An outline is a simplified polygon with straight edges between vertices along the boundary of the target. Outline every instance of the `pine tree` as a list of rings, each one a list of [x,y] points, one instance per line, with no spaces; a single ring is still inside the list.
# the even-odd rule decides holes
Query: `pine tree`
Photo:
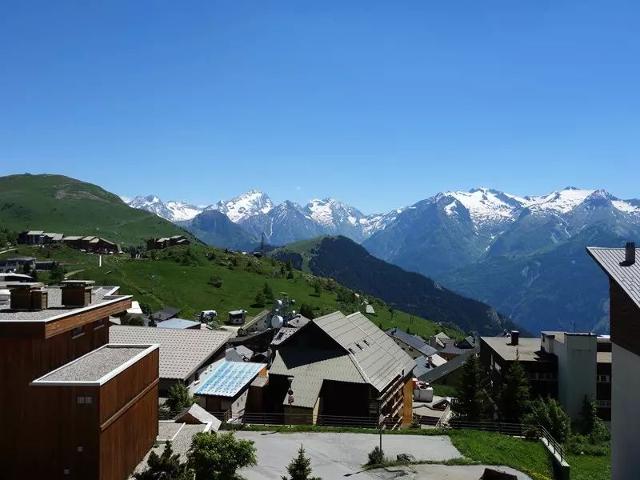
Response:
[[[454,413],[469,420],[479,420],[486,417],[490,405],[488,397],[484,388],[484,377],[479,360],[476,355],[472,355],[466,362],[463,368],[461,387],[459,390],[459,394],[452,406]]]
[[[322,480],[318,477],[311,477],[312,472],[311,463],[309,458],[305,456],[305,451],[302,445],[301,445],[297,456],[290,463],[287,468],[287,471],[290,477],[284,476],[283,475],[282,480]]]
[[[266,302],[265,295],[261,291],[256,294],[256,295],[253,306],[256,307],[264,307]]]
[[[505,373],[499,399],[500,411],[500,415],[503,421],[518,423],[522,421],[529,408],[529,386],[526,374],[519,361],[515,360],[509,367]]]
[[[270,302],[274,300],[274,294],[272,289],[270,285],[266,282],[265,283],[263,288],[263,292],[266,299]]]
[[[192,476],[184,464],[180,463],[179,454],[174,454],[172,449],[171,442],[167,442],[161,455],[158,455],[156,452],[152,451],[147,461],[147,468],[142,472],[134,474],[133,477],[136,480],[187,480],[192,478]]]

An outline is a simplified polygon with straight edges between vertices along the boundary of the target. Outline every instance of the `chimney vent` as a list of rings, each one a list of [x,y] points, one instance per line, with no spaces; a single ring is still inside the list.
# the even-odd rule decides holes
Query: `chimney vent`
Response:
[[[92,300],[92,286],[95,282],[88,280],[66,280],[61,282],[62,304],[66,307],[84,307],[90,305]]]
[[[625,248],[625,259],[624,264],[628,266],[632,265],[635,263],[636,251],[635,243],[633,242],[627,242]]]
[[[26,282],[22,283],[12,284],[6,286],[10,289],[11,298],[10,299],[10,308],[13,310],[30,310],[34,311],[39,310],[44,310],[48,308],[48,293],[42,283],[32,282]]]
[[[511,333],[511,345],[517,346],[519,343],[519,333],[521,333],[517,330],[512,330]]]

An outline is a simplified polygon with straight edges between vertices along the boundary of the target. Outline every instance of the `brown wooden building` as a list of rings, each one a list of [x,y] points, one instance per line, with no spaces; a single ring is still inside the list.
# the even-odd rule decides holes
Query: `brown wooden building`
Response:
[[[360,312],[345,316],[340,311],[313,320],[278,344],[269,373],[269,385],[267,397],[272,402],[264,406],[271,412],[282,414],[285,423],[344,424],[359,422],[369,424],[382,422],[393,428],[410,424],[412,420],[412,398],[413,390],[412,373],[415,361],[389,337]]]
[[[640,429],[640,416],[637,411],[640,400],[640,316],[640,261],[637,260],[638,250],[633,242],[628,242],[624,248],[610,248],[588,247],[588,253],[606,274],[609,281],[611,346],[611,464],[611,479],[622,480],[640,478],[640,459],[638,443],[638,433]],[[606,380],[606,372],[598,372],[602,380]]]
[[[0,417],[0,448],[3,460],[1,479],[80,479],[125,480],[153,444],[157,434],[157,416],[158,350],[156,345],[124,345],[108,344],[109,315],[121,313],[131,306],[131,296],[117,295],[117,287],[93,287],[90,282],[71,282],[61,288],[47,288],[40,284],[11,285],[11,306],[0,311]]]

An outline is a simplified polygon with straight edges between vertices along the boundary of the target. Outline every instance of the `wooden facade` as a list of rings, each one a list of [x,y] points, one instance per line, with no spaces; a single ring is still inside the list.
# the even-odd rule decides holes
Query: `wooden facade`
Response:
[[[0,321],[0,449],[4,461],[0,477],[4,480],[23,479],[79,479],[124,480],[152,446],[157,434],[157,414],[158,352],[157,348],[102,384],[82,382],[63,385],[39,385],[32,382],[54,370],[108,343],[109,315],[125,311],[131,304],[130,297],[121,297],[108,303],[71,311],[67,310],[56,319],[56,309],[51,310],[50,318],[42,321]]]

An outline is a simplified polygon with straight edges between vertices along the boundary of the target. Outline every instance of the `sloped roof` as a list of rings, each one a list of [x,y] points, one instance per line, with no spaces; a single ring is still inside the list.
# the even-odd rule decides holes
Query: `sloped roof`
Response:
[[[196,403],[195,403],[176,418],[176,422],[183,422],[187,424],[194,424],[198,423],[208,425],[210,425],[210,430],[218,431],[222,423],[219,419]]]
[[[591,256],[605,272],[608,276],[618,284],[638,307],[640,307],[640,249],[636,248],[636,260],[634,264],[628,265],[624,264],[625,256],[625,248],[613,248],[587,247],[587,251]]]
[[[200,327],[202,323],[194,321],[180,318],[172,318],[158,323],[157,328],[178,329],[192,329],[195,327]]]
[[[109,342],[117,343],[160,344],[160,378],[186,380],[223,347],[233,333],[221,330],[187,330],[163,329],[154,327],[120,326],[114,325],[109,330]]]
[[[266,364],[246,362],[235,362],[222,359],[214,364],[204,380],[201,379],[201,384],[198,388],[195,393],[199,395],[228,397],[232,398],[253,381],[260,371],[266,368]]]
[[[416,350],[421,353],[425,356],[429,356],[437,353],[437,349],[427,344],[424,340],[419,337],[410,334],[396,327],[385,332],[390,336],[398,340]]]
[[[275,375],[290,376],[294,377],[291,386],[294,393],[294,402],[290,405],[302,407],[312,408],[315,404],[324,380],[336,381],[350,383],[368,383],[365,379],[348,354],[333,350],[304,349],[292,348],[277,351],[269,373]],[[285,398],[283,403],[287,405],[289,399]]]
[[[396,344],[388,335],[369,320],[366,316],[359,312],[346,316],[339,311],[313,320],[313,322],[347,351],[365,379],[377,390],[381,391],[399,375],[407,375],[415,366],[413,359]]]

